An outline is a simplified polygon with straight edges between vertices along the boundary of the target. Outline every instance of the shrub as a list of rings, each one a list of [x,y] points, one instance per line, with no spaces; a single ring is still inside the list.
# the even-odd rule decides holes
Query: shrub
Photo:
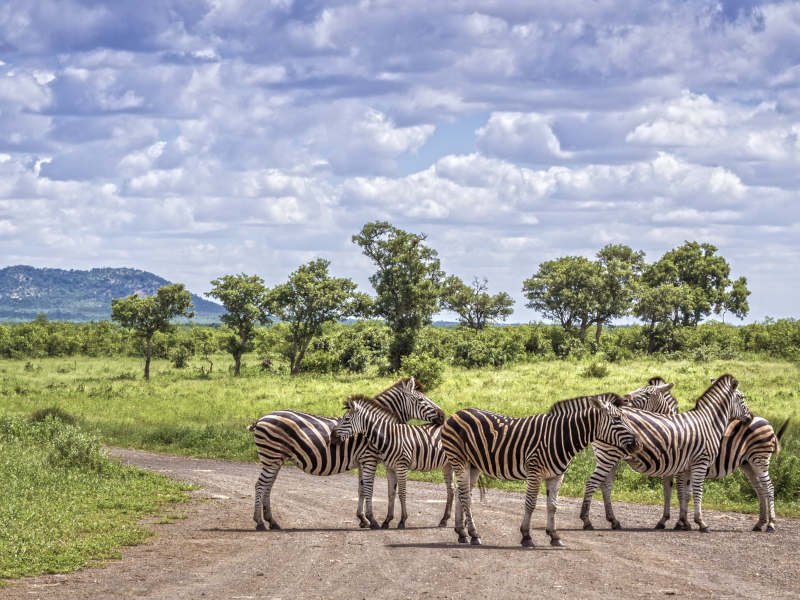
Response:
[[[31,414],[30,420],[36,423],[40,423],[49,418],[55,420],[57,420],[70,425],[75,425],[76,421],[75,417],[58,406],[52,406],[37,410]]]
[[[174,367],[180,369],[185,368],[188,364],[189,359],[191,356],[191,351],[183,345],[179,345],[172,351],[171,356],[171,360]]]
[[[434,389],[440,384],[443,378],[444,367],[444,363],[440,360],[429,354],[422,354],[416,353],[404,357],[401,362],[401,372],[406,376],[411,376],[423,383],[426,389]]]
[[[592,362],[585,368],[582,374],[584,377],[591,378],[603,378],[607,376],[609,372],[608,366],[601,362]]]

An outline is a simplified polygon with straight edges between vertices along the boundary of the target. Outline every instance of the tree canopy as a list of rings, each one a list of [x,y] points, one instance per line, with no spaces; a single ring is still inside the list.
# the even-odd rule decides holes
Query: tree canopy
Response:
[[[437,311],[443,277],[437,252],[425,244],[426,236],[422,234],[414,234],[395,227],[384,221],[365,223],[360,233],[352,237],[352,241],[362,248],[363,253],[376,264],[377,270],[369,279],[376,292],[372,313],[384,318],[392,330],[394,336],[390,352],[390,364],[395,371],[399,368],[402,358],[413,351],[419,330],[431,321],[432,315]]]
[[[111,312],[112,320],[119,322],[122,326],[132,329],[139,336],[146,340],[146,359],[144,377],[149,381],[149,370],[151,358],[151,341],[155,332],[169,330],[170,320],[178,316],[193,317],[191,298],[189,292],[185,290],[183,284],[170,284],[160,287],[154,295],[141,297],[136,294],[131,295],[123,299],[117,298],[111,300]]]
[[[300,365],[312,339],[322,333],[323,325],[350,316],[360,316],[368,313],[371,302],[368,295],[356,292],[357,285],[348,278],[331,278],[328,273],[329,261],[319,258],[301,266],[290,275],[288,282],[278,285],[270,292],[269,303],[271,313],[288,323],[291,337],[290,362],[290,371],[293,376],[300,371]]]
[[[256,275],[247,275],[243,273],[237,275],[227,275],[211,281],[213,287],[208,295],[220,299],[227,312],[221,316],[220,320],[235,332],[227,339],[227,348],[234,358],[236,377],[240,374],[241,357],[243,353],[252,349],[252,335],[256,323],[265,323],[268,318],[267,311],[268,291],[264,285],[263,279]]]
[[[497,320],[505,320],[512,314],[514,301],[505,291],[491,296],[487,291],[488,283],[486,278],[480,279],[476,276],[469,287],[461,279],[455,276],[450,276],[444,281],[441,302],[443,308],[458,313],[461,323],[472,329],[478,330],[482,329],[490,322]]]

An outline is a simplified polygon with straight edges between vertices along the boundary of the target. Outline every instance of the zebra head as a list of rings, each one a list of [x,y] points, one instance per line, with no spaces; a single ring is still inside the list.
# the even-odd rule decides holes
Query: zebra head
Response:
[[[443,425],[445,417],[444,411],[423,393],[424,386],[412,377],[398,381],[391,387],[375,397],[375,402],[387,410],[399,416],[404,422],[413,419],[417,419],[430,422],[439,425]]]
[[[729,419],[733,419],[749,423],[754,418],[745,400],[744,395],[738,387],[738,381],[732,376],[728,374],[724,374],[718,378],[710,378],[712,387],[707,390],[704,396],[716,385],[727,386],[731,393],[727,394],[729,401]]]
[[[363,398],[350,396],[344,403],[344,408],[348,409],[342,416],[337,419],[336,424],[331,432],[331,444],[337,444],[344,443],[348,439],[359,433],[366,431],[366,422]]]
[[[599,412],[599,417],[597,421],[596,438],[600,441],[620,448],[629,453],[633,452],[639,448],[641,444],[638,436],[630,422],[620,409],[620,405],[625,401],[618,396],[609,394],[598,396],[593,396],[589,398],[591,406]]]
[[[641,387],[625,395],[624,397],[630,407],[656,413],[665,414],[677,414],[678,410],[677,404],[671,394],[668,393],[674,384],[664,382],[658,378],[652,378],[649,385]]]

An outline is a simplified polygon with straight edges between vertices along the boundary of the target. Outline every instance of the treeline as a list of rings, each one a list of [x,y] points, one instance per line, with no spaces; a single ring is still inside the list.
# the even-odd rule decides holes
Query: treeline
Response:
[[[426,326],[419,332],[414,353],[407,360],[434,360],[442,363],[470,368],[493,367],[529,360],[593,358],[610,362],[618,362],[648,355],[649,334],[647,326],[608,327],[598,341],[592,328],[582,341],[559,326],[538,323],[525,325],[494,326],[476,330],[463,326],[448,327]],[[51,321],[41,317],[28,323],[0,325],[0,357],[16,359],[79,356],[102,357],[129,356],[144,357],[145,341],[130,330],[107,321],[81,324]],[[655,356],[670,359],[706,360],[735,358],[750,353],[796,361],[800,360],[800,321],[793,319],[768,320],[762,322],[739,326],[716,322],[674,328]],[[392,329],[380,321],[361,320],[354,323],[328,323],[309,345],[302,367],[303,372],[327,373],[346,372],[360,373],[372,368],[390,372],[388,353],[392,343]],[[229,327],[183,325],[152,335],[152,357],[171,360],[177,367],[192,366],[211,372],[221,352],[228,352],[235,330]],[[279,372],[289,370],[292,353],[291,325],[279,322],[266,327],[256,327],[252,334],[252,352],[247,356],[248,366]],[[230,359],[225,359],[222,369],[232,366]]]

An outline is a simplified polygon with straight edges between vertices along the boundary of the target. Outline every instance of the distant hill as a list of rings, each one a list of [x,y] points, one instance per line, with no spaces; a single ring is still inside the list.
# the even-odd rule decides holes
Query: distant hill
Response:
[[[43,312],[51,320],[80,321],[96,321],[110,319],[111,298],[121,298],[136,293],[140,295],[153,295],[161,286],[172,283],[149,272],[128,268],[97,268],[89,270],[70,270],[43,268],[19,265],[0,269],[0,321],[30,321]],[[225,312],[222,306],[193,294],[191,298],[195,313],[193,321],[203,323],[218,322],[220,315]]]

